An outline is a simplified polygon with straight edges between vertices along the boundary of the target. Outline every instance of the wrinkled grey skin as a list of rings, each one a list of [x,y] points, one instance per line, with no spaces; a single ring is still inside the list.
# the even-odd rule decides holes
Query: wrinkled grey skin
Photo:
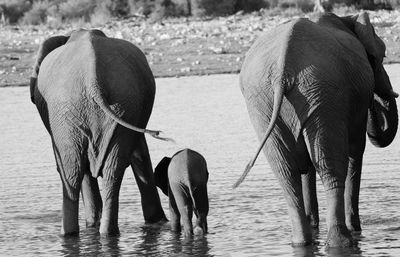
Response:
[[[206,161],[202,155],[190,149],[185,149],[178,152],[170,158],[165,156],[156,167],[154,176],[156,184],[169,198],[171,230],[180,232],[181,228],[180,220],[182,220],[183,230],[184,237],[191,237],[193,233],[201,235],[207,232],[207,218],[209,207],[207,189],[208,173]],[[197,218],[194,229],[193,230],[192,219],[193,211]]]
[[[281,25],[259,38],[248,52],[240,74],[240,84],[250,118],[261,143],[259,150],[246,168],[245,172],[234,186],[240,184],[253,165],[259,152],[263,150],[284,192],[292,225],[292,245],[305,245],[312,242],[311,225],[318,226],[318,208],[315,190],[315,170],[320,176],[326,192],[327,200],[327,216],[328,234],[327,245],[331,247],[347,247],[353,243],[349,231],[360,230],[358,203],[362,161],[367,133],[374,144],[380,147],[390,144],[396,134],[398,118],[394,92],[382,64],[385,51],[384,43],[375,33],[366,13],[353,16],[339,17],[333,14],[323,14],[314,22],[307,19],[299,19]]]
[[[81,190],[84,203],[87,225],[92,226],[100,225],[100,233],[106,235],[118,234],[118,202],[119,192],[125,169],[131,164],[140,191],[145,222],[156,222],[165,219],[157,190],[154,183],[153,172],[147,144],[143,133],[149,133],[157,137],[158,132],[145,129],[152,110],[155,92],[154,78],[143,53],[137,47],[126,41],[107,37],[99,30],[80,30],[72,32],[70,36],[58,36],[47,39],[40,47],[31,80],[31,98],[37,108],[45,126],[51,137],[57,168],[61,178],[63,187],[62,224],[62,235],[78,234],[78,209],[79,191]],[[97,177],[102,176],[103,189],[100,195]]]

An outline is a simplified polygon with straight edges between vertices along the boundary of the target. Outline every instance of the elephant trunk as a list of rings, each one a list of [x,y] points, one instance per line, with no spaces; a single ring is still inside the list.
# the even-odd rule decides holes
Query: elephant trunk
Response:
[[[368,113],[367,132],[370,142],[374,145],[382,148],[387,146],[393,141],[397,131],[398,125],[398,118],[397,107],[395,97],[388,100],[381,99],[377,94],[374,94],[373,102],[370,108]]]
[[[392,142],[396,134],[398,126],[398,118],[397,107],[395,98],[399,95],[394,92],[389,78],[381,62],[380,62],[373,58],[370,58],[370,62],[374,72],[375,83],[374,98],[368,112],[367,133],[371,143],[377,147],[386,147]]]

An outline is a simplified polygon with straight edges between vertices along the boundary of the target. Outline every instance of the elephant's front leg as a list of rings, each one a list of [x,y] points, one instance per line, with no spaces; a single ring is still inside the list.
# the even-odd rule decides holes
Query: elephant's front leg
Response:
[[[86,172],[83,179],[81,188],[82,198],[84,206],[86,218],[86,227],[97,227],[100,225],[100,221],[102,209],[102,201],[98,184],[97,178],[93,178],[89,172]]]
[[[144,135],[139,135],[138,139],[131,162],[132,167],[133,171],[141,196],[141,200],[144,218],[146,223],[153,223],[161,221],[167,221],[166,217],[162,208],[159,195],[154,181],[153,170],[150,157],[148,147]]]
[[[363,155],[365,147],[365,132],[361,138],[358,144],[354,144],[350,146],[350,154],[347,175],[345,185],[345,206],[346,224],[347,228],[351,231],[361,231],[360,219],[359,214],[359,197],[360,189],[361,175]]]
[[[305,208],[306,216],[309,221],[312,228],[318,228],[319,224],[319,215],[317,195],[316,184],[316,174],[315,167],[311,166],[307,174],[303,174],[301,175],[302,179],[302,189]]]

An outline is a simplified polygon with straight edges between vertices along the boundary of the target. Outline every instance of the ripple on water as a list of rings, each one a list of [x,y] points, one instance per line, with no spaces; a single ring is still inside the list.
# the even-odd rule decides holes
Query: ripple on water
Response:
[[[235,190],[231,188],[256,150],[257,139],[248,118],[245,105],[237,84],[237,75],[222,75],[197,78],[185,78],[157,79],[157,95],[152,115],[148,127],[162,130],[177,141],[175,145],[147,138],[154,167],[163,156],[170,156],[185,146],[201,152],[206,158],[210,174],[209,187],[210,209],[208,220],[209,232],[205,237],[192,240],[184,240],[181,235],[170,232],[169,223],[159,226],[144,226],[137,186],[131,171],[127,170],[121,187],[119,220],[121,235],[117,237],[101,238],[96,229],[86,229],[82,207],[80,206],[80,221],[81,232],[79,237],[65,238],[59,236],[61,217],[60,213],[62,194],[61,182],[56,170],[50,140],[35,109],[29,101],[29,88],[14,88],[0,89],[0,100],[2,107],[0,114],[0,147],[0,159],[0,255],[11,256],[121,256],[340,256],[399,256],[400,232],[398,213],[400,190],[398,186],[400,181],[400,138],[396,138],[392,145],[383,149],[374,148],[368,143],[365,154],[360,197],[360,209],[363,231],[354,237],[357,244],[354,248],[343,250],[327,250],[324,244],[327,236],[326,213],[326,200],[321,181],[317,181],[320,210],[320,229],[314,236],[316,244],[308,247],[293,248],[290,244],[291,227],[282,190],[262,155],[242,185]],[[168,199],[161,194],[162,205],[168,216]]]

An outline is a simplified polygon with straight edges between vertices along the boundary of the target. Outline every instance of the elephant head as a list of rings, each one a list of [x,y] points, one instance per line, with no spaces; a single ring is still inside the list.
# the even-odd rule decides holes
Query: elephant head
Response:
[[[385,147],[391,143],[396,135],[398,124],[398,120],[397,107],[395,99],[399,95],[394,92],[388,76],[383,66],[383,59],[385,55],[386,48],[384,43],[376,34],[367,14],[368,13],[363,13],[350,17],[343,17],[342,20],[356,35],[359,40],[363,45],[367,53],[368,59],[374,73],[375,84],[374,93],[374,98],[371,103],[368,114],[368,120],[367,133],[370,140],[376,147]]]
[[[170,163],[172,158],[168,157],[164,157],[155,168],[154,171],[154,177],[156,186],[160,188],[165,195],[168,196],[168,167]]]

